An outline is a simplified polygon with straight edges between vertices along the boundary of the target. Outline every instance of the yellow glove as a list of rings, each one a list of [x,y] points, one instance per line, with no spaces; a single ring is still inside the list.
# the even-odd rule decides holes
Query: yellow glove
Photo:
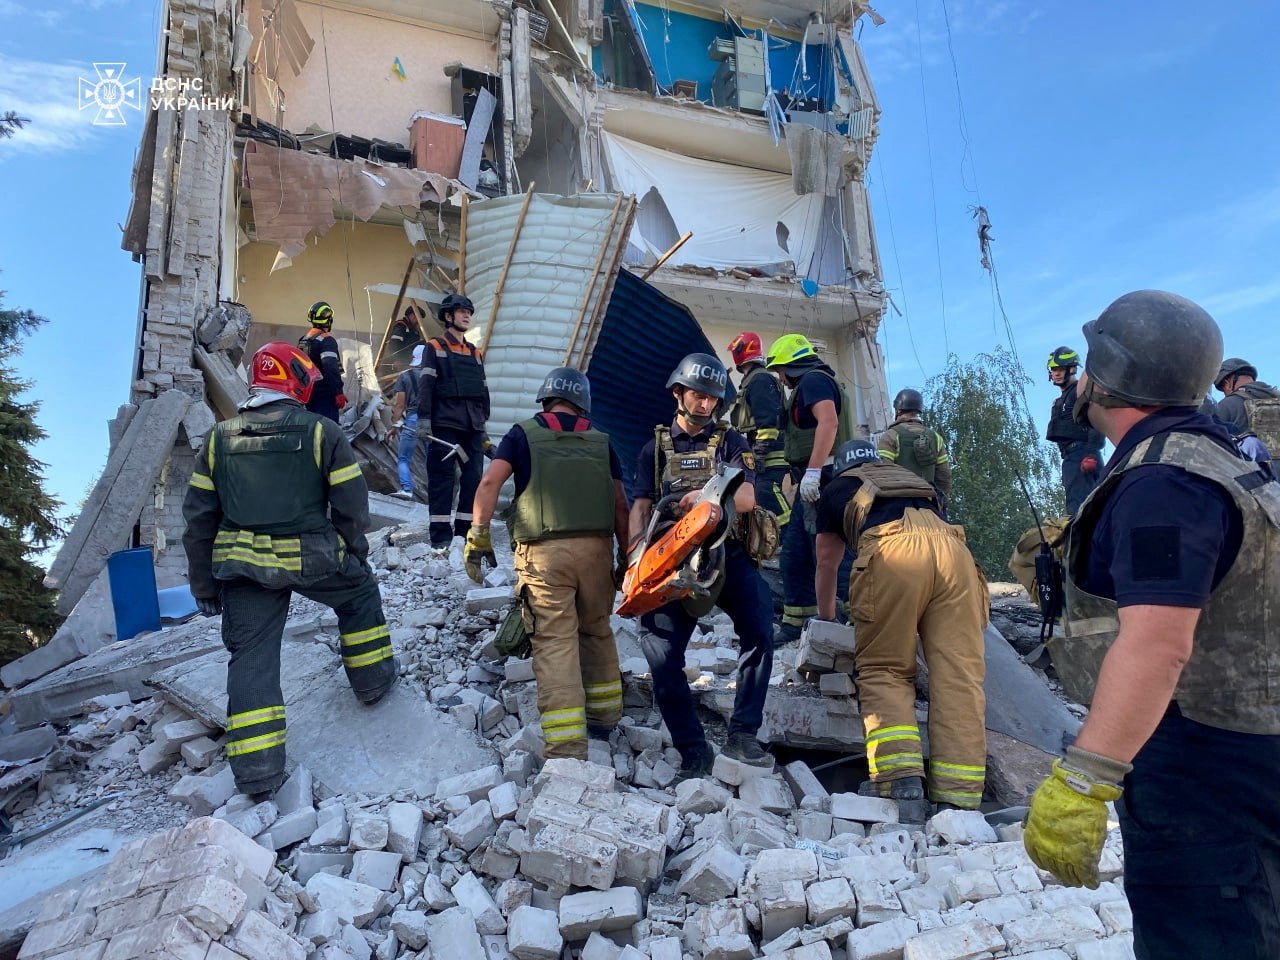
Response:
[[[1065,760],[1055,760],[1051,776],[1042,783],[1033,796],[1024,830],[1024,846],[1033,862],[1068,886],[1099,887],[1098,866],[1107,832],[1107,802],[1118,800],[1122,792],[1119,784],[1132,765],[1069,746]]]
[[[463,551],[464,567],[468,576],[477,584],[483,583],[482,562],[487,562],[491,568],[496,568],[497,562],[492,547],[489,525],[481,526],[472,525],[469,529]]]

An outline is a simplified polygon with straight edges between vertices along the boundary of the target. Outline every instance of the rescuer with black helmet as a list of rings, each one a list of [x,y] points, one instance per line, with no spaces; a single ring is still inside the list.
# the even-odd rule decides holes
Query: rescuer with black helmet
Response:
[[[1049,381],[1060,388],[1060,396],[1053,401],[1045,438],[1057,445],[1061,459],[1061,478],[1068,514],[1074,514],[1101,478],[1102,451],[1105,439],[1101,433],[1087,424],[1080,424],[1073,419],[1072,412],[1077,393],[1076,372],[1080,362],[1079,354],[1068,346],[1060,346],[1051,351],[1046,364]]]
[[[1216,403],[1215,415],[1236,437],[1259,432],[1253,414],[1259,401],[1273,401],[1280,397],[1280,392],[1275,387],[1257,380],[1258,370],[1254,365],[1241,358],[1233,357],[1224,361],[1215,375],[1214,386],[1224,394],[1223,399]],[[1265,442],[1273,443],[1276,438],[1268,435]]]
[[[611,608],[626,547],[628,511],[619,462],[606,435],[591,424],[591,385],[582,371],[558,366],[547,373],[535,397],[543,411],[513,426],[501,440],[477,490],[473,508],[474,518],[464,549],[464,567],[474,581],[483,582],[483,562],[496,563],[489,527],[504,481],[514,476],[514,494],[507,528],[512,541],[519,596],[526,622],[534,625],[533,664],[546,757],[587,759],[588,736],[606,739],[622,715],[622,688],[617,649],[611,626]]]
[[[280,685],[281,640],[292,592],[331,607],[337,613],[342,663],[357,699],[370,705],[382,697],[395,681],[396,665],[375,576],[367,564],[368,492],[361,468],[340,426],[303,408],[322,375],[301,349],[279,341],[260,348],[251,361],[251,389],[237,416],[216,425],[198,453],[183,506],[186,528],[183,538],[192,593],[205,615],[222,614],[222,639],[230,654],[227,678],[226,754],[238,789],[248,795],[268,794],[282,783],[285,772],[285,704]]]
[[[897,393],[893,401],[895,417],[894,423],[878,437],[876,447],[884,459],[905,468],[930,483],[939,494],[938,505],[944,516],[952,485],[950,461],[941,435],[924,424],[921,418],[924,402],[921,392],[913,388],[904,388]]]
[[[1069,884],[1096,887],[1110,801],[1115,801],[1124,845],[1125,893],[1132,908],[1135,952],[1142,957],[1277,957],[1280,951],[1280,810],[1263,787],[1280,777],[1280,591],[1280,488],[1238,453],[1227,429],[1197,411],[1222,360],[1222,335],[1212,317],[1191,300],[1163,291],[1141,290],[1117,299],[1083,329],[1088,348],[1075,405],[1075,418],[1101,431],[1115,448],[1100,481],[1066,528],[1064,633],[1049,640],[1050,654],[1068,697],[1091,707],[1076,740],[1033,796],[1023,839],[1033,862]]]
[[[936,804],[976,810],[982,798],[985,775],[985,644],[983,631],[988,619],[989,593],[967,547],[963,529],[943,520],[934,486],[914,472],[883,458],[870,440],[854,439],[837,448],[832,466],[833,478],[825,484],[817,508],[817,593],[820,616],[831,620],[836,612],[838,568],[847,548],[858,555],[847,591],[850,615],[855,628],[855,660],[870,779],[859,793],[902,800],[923,800],[926,796]],[[917,635],[929,673],[929,762],[927,776],[915,703]]]
[[[340,411],[346,407],[347,400],[344,394],[343,377],[344,373],[340,350],[336,340],[331,334],[334,317],[333,308],[325,301],[318,301],[309,308],[307,316],[312,327],[298,341],[299,348],[306,352],[311,361],[322,373],[322,379],[316,384],[306,408],[337,422]]]
[[[490,414],[490,400],[481,351],[465,337],[471,325],[475,307],[470,299],[452,292],[444,298],[437,314],[445,328],[444,335],[427,340],[418,392],[418,431],[427,445],[430,544],[437,549],[448,548],[453,537],[464,538],[472,522],[471,507],[483,469],[483,457],[487,441],[485,426]],[[451,446],[458,445],[467,455],[467,463],[449,455]]]
[[[746,476],[733,495],[734,506],[740,517],[749,514],[755,506],[753,453],[746,437],[717,419],[729,384],[727,371],[718,358],[702,352],[685,356],[667,381],[678,408],[672,423],[659,425],[638,456],[629,534],[634,541],[648,529],[655,505],[669,496],[680,497],[676,512],[688,511],[721,464],[740,468]],[[755,561],[748,554],[734,532],[724,541],[722,586],[715,602],[732,620],[740,645],[737,688],[724,754],[750,765],[771,766],[773,758],[761,748],[756,735],[763,721],[763,709],[772,667],[772,599]],[[654,697],[682,760],[681,776],[704,776],[714,761],[684,673],[686,650],[699,616],[682,601],[674,601],[641,616],[641,645],[653,675]]]

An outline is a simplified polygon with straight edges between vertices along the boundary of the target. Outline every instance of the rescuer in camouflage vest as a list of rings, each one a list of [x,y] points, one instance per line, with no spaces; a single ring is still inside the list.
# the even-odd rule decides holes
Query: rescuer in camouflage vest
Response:
[[[625,551],[628,511],[619,462],[605,434],[592,426],[590,385],[586,376],[573,368],[561,367],[550,370],[536,396],[543,412],[513,426],[496,448],[495,457],[479,483],[473,506],[474,519],[464,547],[464,562],[469,577],[482,583],[483,563],[495,564],[489,525],[504,481],[514,476],[514,497],[506,520],[519,581],[518,591],[525,626],[531,640],[541,722],[547,757],[587,758],[588,735],[605,740],[622,715],[622,689],[617,650],[611,626],[611,609]]]
[[[1116,801],[1125,852],[1125,892],[1132,908],[1136,957],[1280,957],[1280,810],[1271,788],[1280,774],[1280,586],[1280,487],[1239,454],[1228,432],[1198,410],[1221,360],[1222,338],[1216,322],[1195,303],[1170,293],[1148,290],[1122,296],[1082,329],[1089,345],[1074,416],[1100,430],[1116,448],[1102,477],[1067,529],[1065,635],[1049,641],[1053,661],[1069,695],[1092,707],[1080,733],[1033,798],[1023,841],[1034,862],[1069,884],[1096,887],[1110,801]]]
[[[944,516],[952,485],[951,467],[942,436],[922,423],[923,397],[918,390],[906,388],[899,391],[893,402],[895,421],[878,439],[876,446],[882,458],[910,471],[930,484],[938,495],[938,505]]]
[[[183,538],[192,592],[205,615],[222,614],[222,638],[229,652],[226,753],[239,791],[251,795],[271,793],[283,780],[285,769],[285,705],[280,685],[281,639],[293,591],[334,609],[338,619],[343,667],[356,697],[368,705],[378,701],[393,684],[397,672],[376,579],[367,564],[368,490],[353,452],[337,423],[302,407],[321,374],[301,350],[276,341],[263,346],[253,357],[251,394],[237,416],[214,427],[199,453],[183,506],[187,527]]]

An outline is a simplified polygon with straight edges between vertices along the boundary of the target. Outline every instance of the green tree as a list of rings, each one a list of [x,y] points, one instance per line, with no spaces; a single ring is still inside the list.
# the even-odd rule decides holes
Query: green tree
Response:
[[[0,290],[0,663],[8,663],[50,638],[62,619],[54,608],[55,595],[43,587],[44,571],[30,559],[63,532],[55,511],[61,505],[44,491],[41,473],[45,465],[31,456],[30,447],[46,435],[34,420],[39,404],[22,402],[21,395],[31,384],[19,379],[6,361],[20,353],[20,340],[46,321],[28,309],[4,309],[4,293]]]
[[[26,124],[30,122],[29,119],[21,117],[12,111],[6,111],[0,115],[0,140],[7,139]]]
[[[1030,381],[1014,354],[1001,346],[964,364],[952,353],[945,372],[928,380],[924,420],[945,438],[954,474],[949,510],[950,521],[964,525],[971,552],[990,579],[1010,579],[1006,564],[1019,536],[1035,523],[1018,478],[1024,481],[1041,519],[1062,515],[1064,502],[1053,450],[1041,440],[1026,405],[1025,388]]]

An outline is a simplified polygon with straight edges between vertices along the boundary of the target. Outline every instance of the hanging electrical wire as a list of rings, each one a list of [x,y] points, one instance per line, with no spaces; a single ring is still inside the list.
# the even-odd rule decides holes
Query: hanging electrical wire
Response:
[[[943,331],[944,347],[948,355],[950,354],[948,326],[946,312],[946,297],[942,263],[941,245],[935,172],[933,164],[933,151],[929,115],[927,89],[924,65],[924,49],[920,15],[919,0],[916,0],[916,26],[923,120],[926,140],[926,155],[929,177],[931,202],[934,228],[935,254],[938,276],[940,316]]]

